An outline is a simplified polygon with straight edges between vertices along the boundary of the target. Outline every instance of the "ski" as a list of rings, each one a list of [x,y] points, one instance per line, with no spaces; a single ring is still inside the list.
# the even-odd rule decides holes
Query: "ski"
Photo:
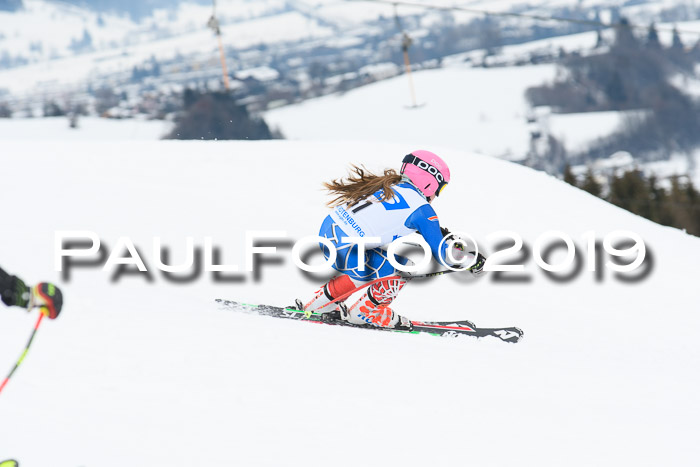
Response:
[[[440,322],[412,321],[413,327],[411,331],[377,327],[370,325],[357,325],[334,319],[330,319],[328,315],[314,312],[308,313],[292,308],[288,308],[266,305],[257,305],[222,299],[216,299],[223,309],[254,313],[265,316],[304,321],[329,325],[334,325],[389,332],[395,332],[415,334],[426,334],[444,337],[458,337],[462,336],[481,337],[492,336],[509,343],[515,343],[521,340],[523,336],[523,331],[516,327],[492,328],[479,328],[469,321],[452,321]]]

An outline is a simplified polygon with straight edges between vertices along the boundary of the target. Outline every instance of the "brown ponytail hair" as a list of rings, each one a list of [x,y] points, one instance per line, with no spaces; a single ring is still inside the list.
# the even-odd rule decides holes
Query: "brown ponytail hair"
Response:
[[[376,175],[370,172],[366,168],[353,165],[350,173],[346,179],[333,180],[322,185],[331,193],[329,194],[337,196],[327,203],[328,207],[332,207],[347,203],[350,207],[354,205],[381,189],[382,189],[384,194],[381,201],[392,200],[395,194],[391,186],[398,184],[401,180],[401,176],[394,169],[385,169],[383,175]]]

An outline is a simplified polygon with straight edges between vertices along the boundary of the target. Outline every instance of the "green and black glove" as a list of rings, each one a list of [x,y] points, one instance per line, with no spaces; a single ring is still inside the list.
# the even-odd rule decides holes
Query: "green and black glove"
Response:
[[[30,288],[21,279],[16,276],[11,276],[0,286],[0,293],[2,302],[9,306],[16,306],[29,310],[37,308],[49,318],[54,319],[60,314],[63,302],[62,293],[58,287],[50,283],[39,283]]]
[[[466,270],[470,272],[475,275],[479,275],[483,273],[486,259],[486,257],[480,253],[477,253],[473,251],[469,254],[476,256],[476,260],[474,264]]]
[[[28,308],[29,302],[31,298],[31,291],[21,279],[16,276],[10,276],[8,280],[3,285],[2,289],[0,292],[2,302],[9,306],[16,306],[24,308]]]
[[[453,234],[445,227],[440,227],[443,237],[449,240],[453,240],[452,247],[454,250],[463,253],[467,247],[465,242],[457,236]],[[475,257],[475,261],[473,265],[466,269],[475,275],[479,275],[483,273],[486,259],[486,257],[480,253],[472,251],[467,253]],[[453,251],[453,257],[460,260],[465,256],[459,255],[455,255]]]

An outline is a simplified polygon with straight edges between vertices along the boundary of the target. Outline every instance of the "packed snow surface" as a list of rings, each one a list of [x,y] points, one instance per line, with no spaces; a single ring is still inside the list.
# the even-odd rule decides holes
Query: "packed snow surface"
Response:
[[[471,233],[489,254],[506,237],[488,234],[507,229],[521,235],[529,251],[504,258],[503,263],[524,263],[526,282],[503,283],[494,272],[478,279],[458,274],[408,284],[395,303],[395,310],[417,320],[472,320],[482,326],[516,325],[525,330],[525,340],[513,346],[494,339],[449,339],[318,326],[219,310],[213,300],[218,297],[283,306],[311,295],[322,278],[307,278],[291,262],[289,245],[278,245],[281,262],[261,264],[258,276],[245,272],[217,283],[209,272],[181,285],[167,280],[155,266],[153,236],[170,250],[169,264],[183,263],[188,235],[200,248],[208,235],[221,251],[218,263],[244,265],[246,231],[284,230],[291,240],[315,234],[326,212],[320,182],[341,176],[349,163],[366,163],[371,170],[395,166],[414,145],[371,142],[112,142],[4,141],[2,147],[0,266],[32,283],[42,280],[59,282],[65,293],[65,311],[57,320],[44,322],[26,359],[0,397],[0,458],[17,458],[23,467],[193,465],[228,466],[428,465],[531,466],[692,466],[699,456],[700,378],[697,368],[700,357],[697,275],[700,239],[632,215],[546,175],[521,166],[458,149],[430,147],[450,163],[453,180],[434,205],[444,225]],[[54,271],[54,237],[57,230],[95,231],[110,254],[122,236],[134,242],[150,272],[124,275],[112,282],[113,271],[94,267],[72,268],[69,282]],[[646,279],[625,283],[601,263],[601,279],[587,269],[583,233],[592,230],[598,239],[620,228],[638,233],[647,245]],[[567,281],[554,282],[535,265],[532,254],[538,236],[555,229],[573,237],[583,267]],[[10,370],[24,345],[37,315],[0,307],[0,366]],[[559,248],[548,261],[561,261],[565,253]]]
[[[95,117],[79,117],[74,128],[70,127],[70,120],[66,117],[48,117],[46,118],[26,118],[0,119],[0,141],[25,141],[39,138],[43,140],[67,141],[151,141],[160,139],[170,131],[172,124],[161,120],[123,119],[111,119]]]
[[[528,87],[539,85],[554,78],[557,68],[553,65],[514,67],[489,69],[473,68],[466,66],[452,66],[448,68],[422,71],[412,75],[419,108],[411,108],[412,104],[408,77],[404,75],[385,80],[353,90],[345,94],[332,95],[269,111],[265,118],[268,123],[281,129],[287,138],[296,139],[361,140],[407,142],[417,145],[441,145],[467,149],[497,156],[524,155],[529,145],[530,133],[527,123],[528,107],[524,92]]]

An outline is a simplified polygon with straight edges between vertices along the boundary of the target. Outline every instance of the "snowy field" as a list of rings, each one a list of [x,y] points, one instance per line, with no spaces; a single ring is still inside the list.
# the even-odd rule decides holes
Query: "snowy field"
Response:
[[[245,230],[284,230],[293,239],[315,234],[325,213],[320,182],[342,175],[349,162],[366,162],[370,168],[395,167],[413,145],[372,142],[63,142],[3,141],[0,199],[6,200],[0,232],[0,265],[30,282],[53,280],[63,287],[67,305],[58,320],[43,323],[28,357],[0,396],[0,458],[17,458],[23,467],[240,465],[245,466],[471,465],[486,466],[695,466],[700,455],[700,404],[698,288],[699,239],[634,216],[548,176],[514,164],[455,148],[431,147],[450,163],[454,180],[434,205],[444,225],[470,232],[491,253],[499,240],[487,235],[504,228],[519,233],[531,250],[508,261],[524,263],[529,282],[501,283],[493,272],[477,280],[456,274],[406,286],[394,309],[415,319],[470,319],[482,326],[517,325],[525,330],[525,341],[514,345],[491,339],[448,339],[317,326],[218,310],[212,299],[219,297],[284,305],[311,294],[319,280],[308,279],[291,264],[288,247],[280,247],[281,264],[263,264],[259,278],[244,272],[239,279],[216,283],[209,272],[183,285],[170,282],[154,267],[153,236],[161,236],[174,264],[184,261],[187,235],[199,246],[211,235],[226,264],[244,264]],[[124,235],[134,242],[153,276],[150,282],[141,274],[122,275],[116,283],[99,267],[72,268],[68,283],[53,271],[55,230],[93,230],[109,249]],[[602,279],[586,270],[583,232],[594,230],[598,239],[619,228],[641,234],[652,257],[645,280],[625,282],[601,265]],[[585,266],[568,281],[554,282],[534,264],[532,248],[539,235],[554,228],[573,237]],[[28,337],[36,316],[0,307],[0,368],[10,369]],[[557,250],[550,262],[560,261],[564,251]]]
[[[623,127],[628,116],[638,118],[638,111],[623,112],[615,111],[557,114],[543,108],[533,109],[525,97],[527,88],[553,81],[560,70],[553,64],[486,68],[474,68],[462,62],[465,55],[453,57],[444,68],[414,72],[413,77],[419,107],[412,108],[408,76],[403,75],[373,83],[342,94],[330,95],[271,110],[265,114],[266,122],[281,130],[285,137],[292,140],[406,142],[417,147],[443,145],[510,160],[523,160],[531,149],[531,131],[555,136],[571,155],[582,152],[599,139],[607,137]],[[689,174],[696,186],[700,186],[700,170],[692,168],[700,165],[700,152],[691,155],[673,154],[670,160],[639,165],[644,170],[662,177]],[[591,34],[580,34],[575,38],[558,38],[529,44],[529,52],[566,43],[570,51],[584,47]],[[700,93],[699,79],[675,77],[674,84],[694,95]],[[510,56],[525,53],[524,45],[508,48]],[[527,119],[537,116],[534,124]]]
[[[413,74],[417,100],[423,107],[409,108],[411,101],[408,78],[404,75],[364,86],[344,94],[326,96],[267,112],[265,117],[269,124],[279,127],[288,139],[359,140],[405,142],[419,146],[442,145],[500,156],[522,154],[527,151],[530,136],[526,118],[528,109],[524,94],[525,89],[555,78],[555,66],[547,65],[517,68],[517,74],[513,68],[483,69],[456,65],[449,68],[423,71]]]
[[[211,466],[557,466],[695,466],[700,455],[700,389],[698,329],[700,239],[632,215],[546,175],[490,156],[517,159],[528,151],[531,127],[524,89],[555,78],[553,65],[482,69],[463,65],[464,56],[453,56],[445,68],[414,73],[419,108],[411,110],[407,76],[400,76],[334,96],[328,96],[268,112],[265,118],[293,141],[245,142],[158,141],[169,129],[168,122],[82,118],[77,129],[70,129],[66,118],[0,120],[0,200],[4,200],[0,228],[0,266],[30,282],[52,280],[63,288],[67,303],[60,319],[43,323],[28,357],[0,396],[0,459],[17,458],[22,467]],[[218,263],[244,265],[246,231],[283,230],[292,241],[316,233],[326,211],[320,182],[341,176],[350,163],[365,163],[371,170],[398,165],[404,154],[416,148],[433,149],[449,162],[454,180],[434,205],[443,225],[472,234],[489,255],[506,236],[489,234],[507,229],[522,236],[526,249],[503,260],[526,265],[523,273],[480,277],[457,274],[409,284],[394,304],[397,312],[420,320],[472,320],[480,326],[520,326],[526,338],[515,346],[492,339],[448,339],[318,326],[220,310],[214,298],[283,305],[309,296],[324,279],[303,274],[291,263],[289,243],[278,244],[279,263],[265,262],[258,271],[218,276],[202,271],[178,283],[156,269],[154,236],[171,251],[170,264],[183,263],[187,236],[201,249],[208,236],[222,252]],[[140,25],[124,17],[97,15],[60,3],[26,0],[27,12],[15,17],[0,12],[0,50],[34,49],[33,65],[0,72],[0,86],[15,92],[76,82],[95,72],[126,70],[148,58],[198,51],[215,57],[212,32],[202,29],[211,7],[186,3],[176,12],[158,11]],[[271,44],[306,38],[330,38],[333,27],[349,27],[394,11],[390,6],[322,0],[218,2],[225,38],[242,46],[261,43],[260,30]],[[150,272],[115,276],[98,265],[72,268],[69,280],[54,270],[56,230],[88,230],[97,234],[107,255],[124,236],[135,244]],[[598,241],[617,229],[640,234],[648,250],[641,274],[613,274],[601,245],[597,272],[587,271],[585,233],[593,230]],[[541,123],[572,152],[614,131],[624,118],[617,112],[549,116]],[[578,270],[566,269],[556,281],[535,264],[533,249],[539,236],[556,229],[575,241]],[[11,369],[27,339],[36,316],[0,306],[0,379]],[[509,57],[562,47],[569,51],[591,47],[596,35],[589,33],[504,48]],[[85,29],[92,35],[95,52],[68,58],[68,47]],[[504,11],[521,4],[520,0],[474,1],[469,6]],[[687,169],[687,159],[678,157],[652,167],[663,175]],[[571,0],[529,2],[533,11],[572,4]],[[677,80],[697,95],[696,80]],[[549,262],[563,261],[564,249],[557,249]],[[588,9],[602,0],[587,0],[579,5]],[[72,28],[54,28],[58,19]],[[679,2],[662,0],[658,8]]]
[[[171,131],[171,123],[157,120],[150,121],[137,119],[125,119],[121,120],[92,117],[79,117],[76,128],[71,128],[68,117],[49,117],[47,118],[28,118],[0,119],[0,141],[29,141],[37,139],[45,141],[151,141],[159,139]]]
[[[399,76],[355,89],[347,93],[327,96],[272,110],[265,114],[268,123],[281,129],[286,138],[302,140],[333,140],[409,142],[418,146],[443,145],[509,159],[522,160],[529,151],[532,126],[527,119],[534,114],[525,97],[526,88],[540,85],[553,80],[558,72],[555,65],[489,68],[475,68],[465,65],[453,64],[445,68],[417,72],[413,74],[419,108],[412,108],[407,75]],[[621,112],[597,112],[577,114],[550,114],[543,117],[543,126],[566,145],[568,150],[575,152],[596,139],[609,135],[617,129],[623,118]]]
[[[182,55],[196,55],[194,66],[202,66],[219,59],[214,33],[205,26],[212,12],[210,4],[180,3],[177,8],[159,9],[137,21],[125,15],[102,13],[60,2],[44,0],[23,0],[23,8],[14,12],[0,11],[0,55],[8,60],[13,68],[0,70],[0,89],[16,95],[40,91],[44,93],[75,92],[83,87],[81,83],[96,77],[119,73],[130,74],[134,66],[141,66],[153,58],[162,61]],[[394,16],[393,4],[340,0],[297,0],[290,2],[279,0],[227,0],[217,2],[217,13],[225,46],[240,49],[262,45],[271,49],[299,40],[325,42],[330,46],[335,42],[353,42],[371,27],[368,22]],[[597,8],[604,22],[610,20],[611,3],[607,0],[531,0],[525,4],[520,0],[475,0],[461,7],[490,11],[514,11],[545,16],[558,13],[559,8],[588,8],[592,19]],[[658,21],[658,12],[672,8],[695,8],[689,0],[652,0],[615,5],[620,14],[640,25]],[[504,48],[505,54],[564,49],[570,51],[595,45],[596,33],[584,33],[538,41]],[[402,16],[422,14],[420,26],[408,32],[419,38],[426,28],[446,19],[443,11],[402,5],[397,12]],[[697,41],[698,21],[677,23],[687,44]],[[451,15],[455,23],[465,24],[482,15],[472,12],[456,11]],[[659,24],[661,42],[670,43],[673,24]],[[418,1],[414,3],[436,6],[455,6],[452,0]],[[515,20],[520,27],[527,28],[547,23],[520,18]]]
[[[13,13],[0,11],[0,29],[6,34],[0,35],[0,51],[11,57],[21,55],[29,58],[29,64],[0,72],[0,88],[14,94],[25,93],[40,88],[46,92],[55,91],[57,86],[74,86],[98,75],[130,71],[135,66],[140,65],[154,57],[160,60],[173,59],[176,55],[198,53],[202,62],[218,58],[214,33],[205,26],[211,14],[211,6],[184,4],[172,11],[157,10],[152,17],[136,23],[125,17],[97,13],[69,5],[41,0],[27,0],[25,9]],[[219,10],[222,34],[227,44],[234,44],[239,49],[261,44],[274,45],[284,42],[327,37],[332,35],[333,29],[321,25],[316,18],[306,16],[296,11],[286,11],[283,3],[278,0],[222,2],[225,8]],[[71,48],[71,44],[81,41],[85,32],[91,37],[90,47],[76,54]],[[97,24],[101,17],[103,25]]]

